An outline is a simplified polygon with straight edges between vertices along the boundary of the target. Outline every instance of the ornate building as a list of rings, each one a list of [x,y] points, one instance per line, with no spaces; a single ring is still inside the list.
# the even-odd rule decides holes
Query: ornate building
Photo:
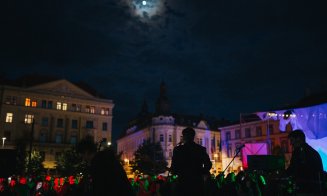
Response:
[[[32,149],[38,150],[44,158],[44,166],[47,168],[54,168],[56,164],[56,159],[64,150],[77,143],[83,137],[87,134],[93,135],[96,142],[101,141],[104,137],[107,141],[111,141],[113,101],[96,97],[79,87],[66,80],[62,79],[28,87],[21,87],[1,85],[0,94],[1,105],[0,106],[0,135],[3,139],[3,148],[15,148],[16,143],[20,141],[26,144],[28,152],[29,145],[32,144]]]
[[[134,153],[142,143],[148,140],[152,142],[160,142],[165,157],[169,167],[170,167],[171,160],[174,147],[182,141],[182,130],[189,126],[194,128],[196,132],[195,141],[205,147],[213,163],[213,172],[221,171],[222,167],[221,168],[220,137],[220,133],[217,129],[217,121],[213,122],[199,116],[184,115],[172,113],[170,109],[170,104],[166,94],[166,87],[163,82],[160,87],[160,94],[156,103],[156,109],[154,113],[149,113],[147,103],[145,101],[140,112],[136,119],[131,120],[127,128],[120,139],[117,140],[117,147],[118,153],[122,151],[122,158],[127,162],[134,160]]]

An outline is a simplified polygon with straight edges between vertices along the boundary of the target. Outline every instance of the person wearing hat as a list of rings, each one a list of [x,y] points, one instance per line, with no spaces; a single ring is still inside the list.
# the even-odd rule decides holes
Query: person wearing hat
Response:
[[[179,145],[174,148],[173,153],[171,168],[172,173],[177,176],[177,183],[175,193],[175,195],[181,196],[188,195],[186,196],[198,195],[202,195],[204,192],[204,177],[210,175],[210,170],[212,166],[209,156],[206,151],[206,148],[194,142],[195,132],[193,128],[187,127],[182,131],[183,139],[183,144]]]

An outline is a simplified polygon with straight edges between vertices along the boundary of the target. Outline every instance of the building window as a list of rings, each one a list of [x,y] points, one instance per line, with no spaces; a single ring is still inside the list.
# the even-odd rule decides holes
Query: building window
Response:
[[[56,110],[57,108],[57,110],[61,110],[62,108],[61,102],[57,102]]]
[[[7,113],[6,116],[6,123],[12,123],[13,121],[13,113]]]
[[[229,158],[233,156],[232,152],[232,148],[231,144],[227,144],[227,157]]]
[[[101,108],[101,110],[100,114],[103,115],[105,114],[105,108]]]
[[[77,104],[76,107],[76,111],[79,112],[81,111],[82,106],[79,104]]]
[[[86,128],[93,128],[93,121],[86,121]]]
[[[41,124],[43,127],[47,127],[49,124],[49,118],[47,117],[43,117],[41,123]]]
[[[25,106],[30,107],[31,105],[31,99],[29,98],[25,98]]]
[[[203,145],[203,141],[201,137],[199,140],[199,144],[202,145]]]
[[[235,130],[235,139],[240,139],[241,137],[241,131],[239,130]]]
[[[30,114],[26,114],[25,117],[25,121],[24,119],[25,124],[31,124],[33,121],[34,115]]]
[[[90,106],[90,113],[93,114],[95,113],[95,107],[94,106]]]
[[[160,134],[160,142],[164,142],[164,135],[162,134]]]
[[[109,109],[107,107],[105,110],[105,115],[109,115]]]
[[[106,122],[105,122],[103,123],[102,124],[102,131],[107,131],[107,127],[108,129],[107,124]]]
[[[62,106],[62,110],[67,111],[67,106],[68,108],[67,103],[63,103]]]
[[[172,135],[169,135],[168,138],[168,142],[172,142]]]
[[[90,113],[90,106],[86,106],[85,111],[86,113]]]
[[[31,107],[32,106],[33,107],[37,107],[37,101],[32,101]]]
[[[251,129],[250,128],[246,128],[245,131],[245,136],[246,138],[250,138],[251,136]]]
[[[47,101],[46,100],[42,100],[41,102],[41,106],[42,108],[46,108],[47,104]]]
[[[55,142],[55,143],[60,144],[62,143],[62,134],[60,133],[56,133]]]
[[[5,99],[5,104],[11,104],[16,105],[16,97],[14,96],[7,96]]]
[[[260,127],[256,127],[256,136],[258,137],[262,136],[262,127],[258,126]]]
[[[228,130],[228,132],[226,132],[225,137],[226,137],[226,141],[229,141],[231,138],[231,134]]]
[[[64,124],[63,126],[63,119],[57,119],[57,127],[59,128],[63,128]]]
[[[71,135],[70,140],[70,144],[76,144],[77,142],[77,136],[75,135]]]
[[[40,138],[40,143],[45,143],[46,141],[46,133],[41,133],[40,136],[39,140]]]
[[[77,129],[78,127],[78,121],[76,120],[72,120],[72,123],[71,128],[73,129]]]
[[[48,101],[48,108],[51,109],[53,108],[53,102],[52,101]]]

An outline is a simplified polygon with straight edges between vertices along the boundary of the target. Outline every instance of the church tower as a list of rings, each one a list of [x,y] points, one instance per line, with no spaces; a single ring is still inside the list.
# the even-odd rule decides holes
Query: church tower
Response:
[[[171,110],[170,112],[170,104],[166,94],[166,86],[164,82],[162,82],[160,86],[160,94],[157,100],[156,105],[156,114],[170,114]]]

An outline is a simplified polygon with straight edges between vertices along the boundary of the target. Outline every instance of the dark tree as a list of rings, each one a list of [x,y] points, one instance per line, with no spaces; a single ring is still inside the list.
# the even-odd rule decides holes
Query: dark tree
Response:
[[[167,163],[164,156],[162,148],[160,144],[161,143],[154,143],[146,142],[140,146],[134,154],[135,158],[133,161],[132,166],[132,170],[135,171],[133,172],[138,171],[145,174],[152,175],[156,175],[162,173],[166,171]]]
[[[59,157],[57,162],[57,166],[56,168],[60,174],[67,176],[71,175],[75,175],[81,173],[85,173],[86,169],[86,163],[83,161],[81,156],[77,153],[75,148],[70,148],[72,149],[65,150]]]

